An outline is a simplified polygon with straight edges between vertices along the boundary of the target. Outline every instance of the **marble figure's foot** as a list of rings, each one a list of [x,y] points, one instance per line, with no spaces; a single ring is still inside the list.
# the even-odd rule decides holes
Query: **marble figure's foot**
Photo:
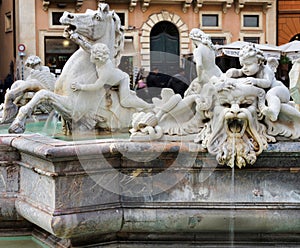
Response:
[[[278,121],[277,120],[277,115],[273,112],[275,111],[273,111],[268,107],[266,107],[262,110],[262,114],[269,118],[272,122]]]

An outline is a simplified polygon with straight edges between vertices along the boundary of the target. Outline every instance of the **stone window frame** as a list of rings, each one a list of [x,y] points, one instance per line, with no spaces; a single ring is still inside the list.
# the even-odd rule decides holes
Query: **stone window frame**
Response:
[[[62,34],[61,31],[50,31],[40,30],[39,33],[39,43],[38,45],[39,49],[39,53],[38,51],[39,56],[43,63],[44,65],[46,61],[45,60],[45,45],[44,41],[45,37],[50,36],[55,37],[62,38]]]
[[[231,40],[232,34],[229,32],[213,32],[211,33],[207,32],[208,35],[212,38],[216,37],[219,38],[225,38],[225,44],[227,44],[231,42]]]
[[[128,17],[128,10],[126,9],[116,9],[114,10],[116,14],[120,13],[124,13],[124,28],[127,29],[129,28]]]
[[[66,8],[62,9],[58,8],[51,8],[48,10],[49,22],[49,28],[52,29],[62,29],[62,30],[66,27],[63,25],[53,25],[53,18],[52,13],[54,12],[58,12],[65,13],[63,12],[67,11],[71,13],[74,13],[74,10],[70,8]]]
[[[9,32],[13,31],[13,21],[12,12],[10,11],[8,12],[6,12],[4,18],[6,19],[4,20],[5,26],[5,32]]]
[[[199,17],[200,29],[205,30],[221,30],[222,28],[222,22],[223,12],[221,11],[202,11],[199,13]],[[203,15],[217,15],[218,17],[218,25],[214,27],[215,26],[204,26],[202,25],[202,21]]]
[[[258,12],[242,12],[240,16],[241,16],[241,30],[262,30],[263,28],[263,17],[262,13]],[[248,16],[246,15],[258,16],[259,20],[258,23],[258,27],[245,27],[244,24],[244,16]]]
[[[259,43],[261,44],[265,43],[264,33],[262,32],[240,32],[240,35],[239,36],[241,41],[245,40],[244,39],[244,37],[258,37],[259,39]]]
[[[141,65],[146,71],[150,71],[150,33],[153,27],[158,23],[162,21],[168,21],[175,25],[178,29],[179,33],[179,43],[180,51],[179,55],[190,54],[190,48],[189,29],[186,23],[182,19],[178,14],[172,13],[168,11],[162,11],[158,13],[154,13],[149,16],[147,21],[143,23],[140,32],[141,32],[140,41],[140,47]]]
[[[129,32],[125,31],[124,34],[124,42],[126,42],[126,41],[128,38],[132,40],[132,42],[131,43],[134,50],[134,54],[130,54],[128,55],[125,50],[125,43],[124,44],[124,48],[122,52],[121,51],[121,56],[132,56],[133,60],[133,67],[138,67],[139,65],[139,61],[138,63],[139,58],[138,53],[138,34],[137,32]]]

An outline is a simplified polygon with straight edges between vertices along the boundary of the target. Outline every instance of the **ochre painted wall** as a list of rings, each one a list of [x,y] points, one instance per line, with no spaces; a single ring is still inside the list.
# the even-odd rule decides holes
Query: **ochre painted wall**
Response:
[[[11,12],[12,23],[13,25],[13,0],[4,0],[1,5],[0,12],[1,21],[0,22],[0,38],[1,36],[0,43],[1,52],[0,59],[0,79],[2,82],[9,72],[9,66],[11,61],[15,62],[14,53],[14,49],[13,34],[14,30],[7,32],[5,32],[5,21],[4,23],[6,13]]]

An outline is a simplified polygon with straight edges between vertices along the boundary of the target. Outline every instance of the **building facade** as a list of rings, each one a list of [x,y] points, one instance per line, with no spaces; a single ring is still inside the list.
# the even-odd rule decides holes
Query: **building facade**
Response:
[[[62,37],[63,27],[59,22],[59,18],[64,11],[79,13],[84,12],[88,9],[96,9],[99,2],[105,2],[110,5],[110,9],[114,10],[119,14],[125,29],[125,45],[120,67],[129,73],[142,67],[149,72],[153,66],[157,66],[171,73],[175,72],[182,65],[184,57],[192,52],[193,48],[188,35],[192,28],[200,28],[211,36],[214,43],[224,44],[239,40],[249,41],[257,43],[265,43],[276,44],[276,21],[277,5],[275,0],[150,0],[30,0],[3,0],[0,8],[1,17],[5,19],[5,23],[1,25],[1,47],[5,56],[0,57],[0,79],[4,78],[8,72],[10,61],[14,61],[16,70],[15,74],[20,74],[22,62],[28,56],[32,54],[38,55],[46,65],[50,67],[53,72],[59,75],[63,65],[70,55],[77,49],[76,45]],[[24,44],[26,48],[25,53],[20,55],[18,48],[20,44]]]
[[[11,73],[14,74],[14,72],[11,72],[10,65],[11,63],[13,69],[16,56],[15,34],[14,10],[13,1],[0,1],[0,14],[1,18],[0,25],[0,47],[1,51],[0,60],[0,79],[3,84],[5,78]]]

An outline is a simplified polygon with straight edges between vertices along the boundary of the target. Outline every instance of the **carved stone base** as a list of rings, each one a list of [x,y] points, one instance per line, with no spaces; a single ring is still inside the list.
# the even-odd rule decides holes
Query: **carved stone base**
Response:
[[[124,139],[96,140],[69,142],[38,135],[26,135],[22,136],[0,136],[1,146],[7,150],[13,151],[14,156],[9,159],[21,172],[15,174],[15,182],[19,184],[16,193],[15,204],[10,205],[10,211],[18,211],[10,218],[15,221],[21,216],[35,225],[32,228],[34,236],[51,247],[81,247],[89,245],[96,248],[101,244],[107,247],[175,247],[188,247],[200,245],[204,247],[227,247],[232,244],[242,247],[251,244],[259,247],[267,244],[286,245],[298,244],[300,240],[300,176],[300,147],[299,143],[282,141],[272,145],[260,156],[255,164],[241,169],[217,165],[215,159],[198,146],[187,141],[179,142],[130,142]],[[167,173],[167,180],[159,180],[154,176]],[[1,201],[8,205],[8,198],[2,197]],[[7,228],[1,218],[0,227]],[[110,177],[116,171],[122,172],[116,176]],[[133,181],[140,177],[142,181]],[[152,196],[149,192],[158,193]]]

